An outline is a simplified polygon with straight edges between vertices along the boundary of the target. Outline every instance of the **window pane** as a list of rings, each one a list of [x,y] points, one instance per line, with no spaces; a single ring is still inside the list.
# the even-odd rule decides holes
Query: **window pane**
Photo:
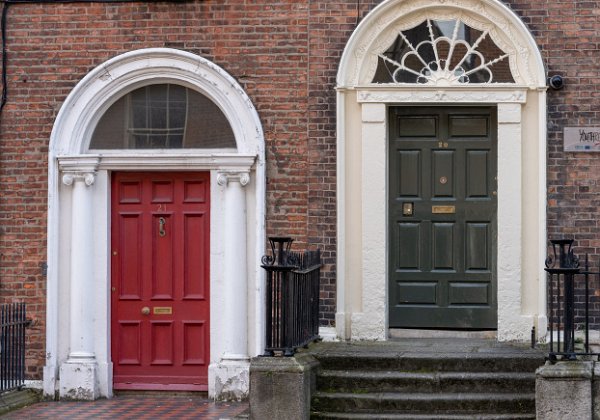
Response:
[[[101,118],[94,132],[89,149],[153,149],[176,148],[236,148],[235,139],[228,121],[218,106],[202,94],[182,86],[170,84],[161,84],[142,87],[126,95],[113,104]]]
[[[458,20],[436,20],[428,19],[415,27],[401,32],[388,49],[379,55],[378,65],[372,83],[402,83],[442,85],[452,85],[468,83],[514,83],[510,68],[508,55],[495,44],[489,35],[469,26]]]

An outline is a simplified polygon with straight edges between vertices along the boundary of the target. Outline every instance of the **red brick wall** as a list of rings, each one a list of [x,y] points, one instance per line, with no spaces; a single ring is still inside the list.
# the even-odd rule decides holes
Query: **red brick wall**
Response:
[[[325,155],[334,150],[334,104],[326,104],[330,109],[323,121],[311,128],[308,118],[320,116],[322,105],[309,101],[309,86],[318,89],[309,79],[309,2],[288,1],[262,2],[231,1],[194,1],[183,3],[156,2],[113,4],[20,4],[10,6],[7,22],[8,70],[8,102],[2,114],[0,152],[0,299],[4,301],[25,300],[36,325],[28,334],[28,376],[40,378],[44,362],[45,328],[45,284],[44,265],[46,260],[47,154],[49,138],[56,115],[68,93],[90,70],[110,58],[133,49],[152,47],[169,47],[181,49],[203,56],[227,70],[246,90],[258,110],[267,142],[268,180],[267,193],[268,235],[290,235],[297,240],[297,249],[309,245],[323,248],[325,259],[324,301],[329,302],[322,319],[332,320],[334,286],[335,234],[335,158]],[[328,141],[308,137],[328,133]],[[316,224],[309,229],[309,221]]]
[[[598,52],[600,45],[600,1],[538,2],[513,2],[513,6],[526,22],[537,40],[549,75],[561,74],[567,83],[561,91],[548,90],[548,238],[575,238],[575,252],[583,261],[585,253],[589,253],[592,269],[598,270],[600,266],[600,153],[563,153],[563,128],[569,126],[600,126],[600,63]],[[594,280],[591,285],[593,295],[591,305],[591,328],[600,328],[600,284]],[[581,279],[576,282],[576,315],[580,323],[583,319],[584,285]]]
[[[28,375],[39,378],[44,361],[44,341],[46,234],[46,183],[48,142],[54,119],[67,94],[93,67],[123,52],[146,47],[172,47],[198,54],[226,69],[245,88],[257,109],[264,129],[267,146],[267,234],[287,234],[297,239],[296,248],[321,246],[325,260],[322,294],[322,324],[332,325],[335,309],[336,184],[335,109],[335,77],[341,53],[357,22],[379,1],[355,0],[249,2],[244,0],[202,0],[179,3],[158,2],[111,4],[22,4],[10,6],[7,22],[8,70],[8,99],[0,126],[0,300],[25,300],[36,323],[29,335]],[[600,40],[598,25],[600,1],[551,2],[539,0],[506,2],[522,17],[535,36],[550,74],[563,74],[568,82],[565,90],[549,93],[549,231],[551,236],[574,235],[580,248],[600,256],[600,233],[597,210],[600,203],[600,155],[562,153],[562,128],[566,125],[600,125],[600,65],[597,56]]]

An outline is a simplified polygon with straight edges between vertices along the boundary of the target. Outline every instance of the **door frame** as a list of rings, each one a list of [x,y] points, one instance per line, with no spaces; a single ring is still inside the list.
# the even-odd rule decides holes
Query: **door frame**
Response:
[[[498,106],[498,325],[497,338],[501,341],[528,341],[534,326],[541,340],[547,333],[545,274],[543,270],[546,251],[546,71],[534,38],[520,18],[499,0],[455,0],[451,2],[430,1],[384,0],[361,21],[348,41],[341,58],[337,78],[337,284],[336,330],[340,338],[362,340],[388,340],[387,275],[388,265],[387,208],[387,105],[481,105]],[[372,82],[378,63],[378,54],[383,53],[398,35],[398,31],[413,27],[428,18],[439,19],[461,19],[477,29],[487,31],[507,55],[515,83],[448,83],[416,84],[394,83],[378,84]]]
[[[531,326],[535,325],[531,316],[522,315],[523,279],[522,257],[523,245],[521,240],[523,203],[522,136],[523,129],[521,115],[523,105],[526,101],[528,91],[522,90],[508,94],[502,88],[491,92],[488,88],[485,102],[478,102],[479,94],[475,91],[466,89],[448,94],[437,103],[431,103],[432,88],[421,88],[412,94],[412,105],[434,106],[442,104],[451,106],[472,105],[497,105],[498,113],[497,137],[498,141],[498,207],[497,278],[498,340],[525,340],[530,337]],[[360,173],[361,185],[376,185],[371,188],[361,188],[360,195],[361,226],[359,242],[362,246],[357,255],[361,263],[362,285],[361,310],[351,312],[349,322],[351,326],[349,334],[352,339],[365,339],[384,340],[388,339],[388,308],[389,248],[387,204],[388,200],[388,162],[388,105],[403,105],[407,104],[405,92],[391,90],[381,96],[381,89],[358,89],[356,95],[361,112],[361,156]],[[390,102],[380,102],[382,96]],[[545,214],[542,220],[545,226]]]
[[[61,397],[88,399],[112,396],[112,367],[110,349],[110,177],[112,171],[210,171],[211,216],[210,225],[210,267],[229,267],[210,271],[211,330],[209,377],[209,395],[215,398],[246,398],[248,390],[249,357],[259,354],[264,347],[264,273],[258,264],[265,248],[265,200],[266,174],[263,131],[257,111],[241,86],[220,67],[203,58],[184,51],[165,48],[153,48],[133,51],[115,57],[93,69],[70,93],[58,114],[50,139],[48,179],[48,266],[46,351],[48,355],[44,369],[44,394],[53,397],[57,388]],[[200,91],[219,106],[230,123],[236,142],[236,149],[124,150],[87,150],[95,126],[105,111],[124,94],[141,86],[154,83],[176,83]],[[73,342],[85,351],[73,351]],[[230,309],[248,308],[240,313]],[[84,306],[83,317],[76,314]]]

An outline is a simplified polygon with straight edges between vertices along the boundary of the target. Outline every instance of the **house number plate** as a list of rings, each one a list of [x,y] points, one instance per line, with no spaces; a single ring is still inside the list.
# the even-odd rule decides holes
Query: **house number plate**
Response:
[[[171,315],[172,313],[172,307],[154,307],[153,310],[153,314],[158,315]]]
[[[454,214],[455,212],[455,206],[432,206],[432,213],[435,214]]]

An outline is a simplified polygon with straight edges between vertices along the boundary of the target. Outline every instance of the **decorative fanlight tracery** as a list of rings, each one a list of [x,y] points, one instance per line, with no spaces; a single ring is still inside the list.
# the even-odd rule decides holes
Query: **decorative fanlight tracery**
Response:
[[[415,27],[401,31],[392,45],[385,52],[378,54],[379,62],[373,83],[411,83],[444,86],[472,83],[514,83],[508,59],[509,55],[500,49],[490,37],[489,31],[481,31],[467,25],[460,20],[436,20],[428,19]]]

